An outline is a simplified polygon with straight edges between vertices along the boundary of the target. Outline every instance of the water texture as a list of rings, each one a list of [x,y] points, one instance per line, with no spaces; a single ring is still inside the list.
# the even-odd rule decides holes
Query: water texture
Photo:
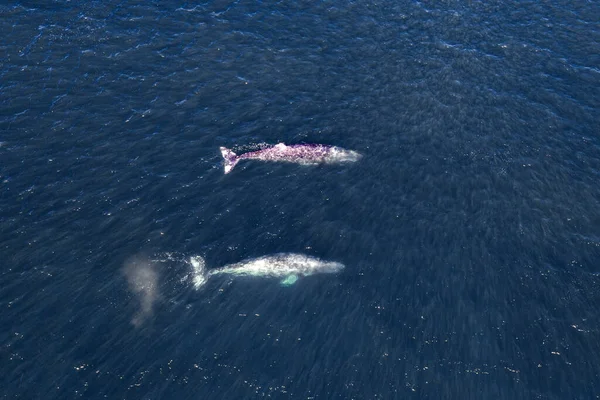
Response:
[[[191,3],[170,1],[75,1],[5,1],[0,7],[0,398],[6,399],[249,399],[592,399],[600,392],[600,4],[592,1],[251,1]],[[200,290],[194,289],[190,256],[203,256],[209,269],[278,252],[301,253],[345,264],[341,274],[306,276],[287,288],[268,278],[215,276]],[[364,157],[355,164],[314,166],[241,161],[230,174],[224,175],[219,145],[239,153],[278,143],[324,143],[358,151]]]

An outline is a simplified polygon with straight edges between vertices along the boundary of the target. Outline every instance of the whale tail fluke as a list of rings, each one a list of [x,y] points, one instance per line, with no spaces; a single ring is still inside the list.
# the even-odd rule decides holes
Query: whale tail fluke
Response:
[[[208,276],[206,268],[205,261],[202,257],[198,256],[190,257],[190,263],[192,267],[193,271],[193,282],[196,289],[198,289],[204,285],[208,281]]]
[[[227,174],[234,168],[238,161],[239,160],[237,156],[234,152],[229,149],[225,147],[220,147],[220,150],[222,155],[224,159],[224,173]]]

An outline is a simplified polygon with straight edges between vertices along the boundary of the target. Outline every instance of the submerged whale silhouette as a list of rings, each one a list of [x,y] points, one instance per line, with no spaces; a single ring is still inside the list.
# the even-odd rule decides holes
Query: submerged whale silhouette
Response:
[[[288,286],[295,283],[299,276],[308,276],[319,273],[336,273],[344,269],[344,265],[340,263],[324,261],[320,259],[302,254],[286,253],[275,254],[247,260],[232,264],[219,268],[207,270],[204,259],[198,256],[190,258],[190,262],[193,269],[193,275],[194,285],[197,289],[203,286],[212,275],[225,274],[236,276],[248,276],[280,278],[282,285]]]
[[[224,160],[224,173],[228,174],[240,160],[247,159],[255,159],[265,161],[278,161],[289,162],[308,165],[313,164],[323,164],[321,163],[333,164],[357,161],[361,156],[359,153],[334,146],[318,144],[310,144],[286,145],[282,143],[263,149],[238,155],[226,147],[219,147]]]

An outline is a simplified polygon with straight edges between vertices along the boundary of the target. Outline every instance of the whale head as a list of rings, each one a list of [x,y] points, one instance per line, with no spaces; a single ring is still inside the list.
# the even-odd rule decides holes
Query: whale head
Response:
[[[320,273],[337,273],[343,270],[344,269],[344,265],[338,262],[321,262],[319,266],[316,270]]]
[[[355,162],[361,159],[362,155],[357,152],[352,150],[348,150],[334,146],[331,148],[327,158],[326,157],[326,162],[333,163],[342,163]]]

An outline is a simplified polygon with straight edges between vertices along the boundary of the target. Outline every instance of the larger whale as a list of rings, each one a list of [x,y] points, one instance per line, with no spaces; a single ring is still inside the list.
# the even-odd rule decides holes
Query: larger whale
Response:
[[[207,269],[203,258],[198,256],[191,257],[190,261],[193,271],[193,279],[194,285],[197,289],[203,286],[209,278],[215,275],[248,276],[277,278],[281,279],[281,284],[287,286],[295,283],[299,276],[308,276],[319,273],[336,273],[344,269],[344,265],[338,262],[325,261],[318,258],[302,254],[288,253],[280,253],[247,260],[227,265],[220,268]]]
[[[361,155],[355,151],[343,149],[339,147],[320,144],[307,144],[287,145],[282,143],[259,150],[238,155],[226,147],[219,147],[224,160],[224,173],[228,174],[240,160],[247,159],[252,159],[266,161],[281,161],[307,165],[316,164],[334,164],[350,162],[354,162],[360,159]]]

